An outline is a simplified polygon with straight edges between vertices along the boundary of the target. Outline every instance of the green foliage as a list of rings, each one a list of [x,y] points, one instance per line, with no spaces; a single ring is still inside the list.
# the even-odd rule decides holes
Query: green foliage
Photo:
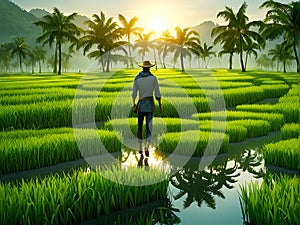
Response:
[[[249,224],[258,225],[263,225],[267,224],[278,225],[287,224],[292,225],[296,225],[300,223],[299,217],[300,205],[300,200],[299,177],[295,175],[294,177],[285,176],[274,177],[271,181],[266,180],[259,184],[258,182],[249,184],[250,185],[244,185],[240,187],[241,189],[239,198],[242,211],[243,218],[245,223]]]
[[[284,123],[284,119],[283,115],[276,113],[265,113],[259,112],[261,113],[242,111],[226,111],[226,118],[223,117],[223,112],[204,113],[194,114],[193,113],[192,118],[197,118],[197,117],[201,120],[210,120],[212,115],[215,120],[219,120],[224,121],[224,120],[228,121],[239,120],[246,120],[250,119],[259,120],[264,120],[269,122],[271,126],[271,131],[274,131],[279,130]]]
[[[287,140],[283,140],[275,143],[271,143],[264,146],[262,150],[263,155],[266,162],[268,164],[295,170],[300,170],[300,165],[299,158],[300,160],[299,143],[299,139],[291,139]]]
[[[300,137],[300,125],[295,123],[289,123],[291,124],[286,124],[282,127],[280,131],[281,137],[282,140],[286,140],[287,139]]]
[[[74,130],[71,128],[60,128],[58,129],[32,130],[21,130],[5,132],[0,132],[0,161],[2,165],[0,169],[0,174],[6,173],[10,173],[38,168],[55,165],[55,164],[63,162],[70,161],[82,158],[82,154],[86,156],[101,154],[100,150],[97,150],[96,145],[97,141],[101,140],[108,152],[121,151],[121,143],[115,133],[111,131],[101,130],[95,132],[87,129],[77,130],[76,133],[81,145],[84,144],[84,152],[80,152],[78,145],[73,134]]]
[[[54,175],[41,180],[34,179],[27,182],[23,181],[17,185],[0,183],[0,204],[1,212],[0,219],[3,224],[72,224],[77,223],[119,210],[123,210],[149,202],[166,198],[168,184],[167,180],[156,184],[145,186],[127,186],[112,182],[104,178],[98,173],[89,170],[84,171],[76,171],[72,174],[63,174],[62,176]],[[160,171],[151,172],[135,168],[130,169],[125,174],[133,179],[156,179],[161,176],[165,175]],[[119,173],[123,171],[115,169],[115,173]]]
[[[187,131],[179,133],[176,132],[172,133],[168,133],[162,136],[163,139],[158,147],[158,149],[164,152],[172,153],[180,141],[180,148],[175,152],[178,154],[191,154],[190,150],[190,146],[195,146],[194,152],[192,152],[193,156],[201,156],[205,153],[205,155],[212,155],[224,153],[228,152],[228,147],[229,139],[228,135],[220,133],[215,132],[193,131]],[[206,153],[205,151],[209,142],[211,142],[213,147],[208,148]]]

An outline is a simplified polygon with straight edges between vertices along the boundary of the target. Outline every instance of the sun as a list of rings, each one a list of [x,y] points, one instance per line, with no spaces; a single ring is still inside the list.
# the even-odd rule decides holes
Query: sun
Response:
[[[156,35],[160,35],[163,31],[167,29],[167,23],[165,19],[166,18],[164,18],[160,16],[157,16],[153,17],[153,18],[149,20],[149,25],[150,31],[154,31]]]

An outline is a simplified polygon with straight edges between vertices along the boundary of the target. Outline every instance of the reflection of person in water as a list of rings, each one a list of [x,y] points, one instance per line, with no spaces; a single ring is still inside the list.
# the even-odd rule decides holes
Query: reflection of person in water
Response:
[[[149,168],[148,159],[148,157],[144,158],[143,154],[141,154],[139,159],[138,162],[137,167],[139,168],[143,166],[143,165],[147,168]]]
[[[137,111],[138,115],[138,129],[137,134],[139,146],[139,153],[143,155],[142,138],[142,130],[144,118],[146,118],[146,144],[144,149],[146,157],[150,156],[149,155],[149,148],[151,136],[152,128],[152,119],[155,108],[153,96],[153,91],[156,99],[158,101],[159,105],[160,112],[162,112],[161,96],[157,79],[150,71],[150,68],[154,66],[154,64],[152,64],[148,61],[145,61],[139,65],[143,70],[135,76],[132,92],[132,98],[135,111]],[[137,96],[137,92],[139,92],[139,100],[137,104],[135,104],[135,100]]]

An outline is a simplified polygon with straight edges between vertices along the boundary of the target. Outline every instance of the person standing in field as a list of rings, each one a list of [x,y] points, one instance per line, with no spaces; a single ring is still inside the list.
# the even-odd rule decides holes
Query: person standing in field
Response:
[[[139,153],[143,155],[142,138],[142,131],[144,118],[146,118],[146,143],[144,148],[146,157],[150,156],[149,155],[149,147],[151,138],[152,126],[152,122],[153,114],[155,110],[155,107],[153,95],[154,94],[157,101],[158,100],[160,113],[162,113],[161,95],[160,92],[158,81],[155,75],[150,72],[150,68],[154,66],[154,64],[151,64],[150,61],[145,61],[138,66],[142,67],[142,71],[137,74],[134,79],[133,87],[132,92],[132,96],[134,111],[138,113],[138,128],[137,133],[139,148]],[[135,101],[139,91],[139,99],[136,105]]]

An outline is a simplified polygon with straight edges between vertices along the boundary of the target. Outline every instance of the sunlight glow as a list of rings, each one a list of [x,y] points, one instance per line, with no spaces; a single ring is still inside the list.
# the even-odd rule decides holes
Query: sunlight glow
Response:
[[[167,29],[167,22],[164,17],[158,16],[157,16],[153,17],[153,18],[149,20],[149,27],[150,31],[154,31],[156,35],[160,35],[163,31]]]

